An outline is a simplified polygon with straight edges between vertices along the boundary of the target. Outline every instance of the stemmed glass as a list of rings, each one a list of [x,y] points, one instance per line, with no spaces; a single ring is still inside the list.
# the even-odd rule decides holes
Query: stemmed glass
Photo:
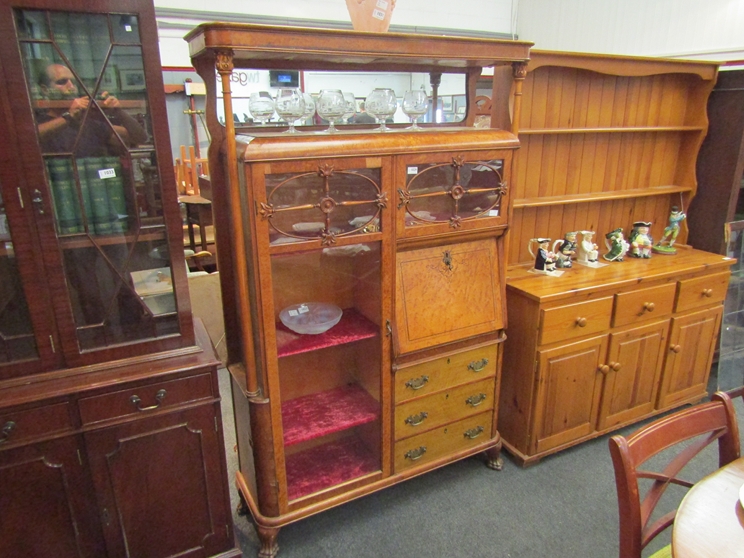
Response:
[[[270,94],[266,91],[258,91],[260,92],[255,92],[250,95],[249,106],[250,113],[254,119],[259,121],[262,126],[265,126],[267,122],[274,114],[274,102]]]
[[[312,95],[304,91],[302,94],[305,105],[303,113],[301,117],[303,124],[306,124],[307,119],[315,114],[316,108],[315,100],[313,99]]]
[[[346,103],[346,111],[343,117],[348,125],[351,117],[355,116],[356,110],[356,100],[354,94],[350,92],[342,92]]]
[[[418,90],[406,91],[403,98],[402,109],[405,114],[411,119],[412,125],[406,129],[416,131],[424,130],[417,123],[418,119],[426,113],[428,109],[428,96],[424,90]]]
[[[289,127],[286,133],[296,133],[295,125],[295,121],[301,117],[305,108],[305,102],[301,94],[297,88],[280,88],[277,93],[275,104],[277,114],[281,117],[288,123]]]
[[[325,89],[320,92],[316,106],[318,115],[329,122],[329,128],[323,132],[330,133],[334,133],[338,131],[335,126],[335,122],[344,116],[347,110],[345,100],[342,91],[337,89]]]
[[[384,132],[389,130],[386,126],[386,119],[394,115],[397,109],[397,100],[393,90],[386,88],[376,88],[367,96],[365,105],[367,112],[376,118],[380,126],[376,131]]]

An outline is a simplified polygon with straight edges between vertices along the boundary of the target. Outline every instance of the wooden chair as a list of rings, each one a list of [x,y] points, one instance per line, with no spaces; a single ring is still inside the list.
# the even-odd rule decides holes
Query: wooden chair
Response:
[[[609,441],[610,451],[615,471],[620,521],[620,558],[640,558],[642,550],[660,533],[673,524],[676,510],[650,522],[654,510],[665,490],[672,484],[690,488],[693,484],[677,476],[688,462],[714,441],[718,442],[719,466],[723,466],[738,458],[740,454],[739,433],[732,401],[726,393],[716,392],[710,402],[687,408],[664,417],[640,429],[629,437],[613,436]],[[662,471],[649,471],[640,469],[649,459],[665,450],[674,447],[681,443],[680,449],[668,462]],[[653,482],[641,501],[638,479],[643,478]],[[671,549],[668,545],[651,557],[671,556]],[[688,445],[682,443],[697,438]]]

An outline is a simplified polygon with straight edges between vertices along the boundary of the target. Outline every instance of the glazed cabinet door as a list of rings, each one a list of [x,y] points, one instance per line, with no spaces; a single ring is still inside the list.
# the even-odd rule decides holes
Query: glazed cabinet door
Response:
[[[161,186],[172,182],[167,129],[153,115],[164,102],[153,17],[139,17],[149,4],[135,0],[96,3],[85,7],[96,11],[61,11],[59,4],[41,0],[2,0],[0,44],[8,55],[4,60],[9,93],[18,105],[14,111],[15,133],[21,148],[24,182],[17,184],[22,202],[39,235],[51,300],[60,334],[60,347],[70,367],[182,346],[180,335],[192,336],[189,312],[179,313],[179,296],[185,296],[185,269],[182,258],[182,237],[175,189]]]
[[[254,165],[251,170],[256,204],[261,209],[256,224],[258,244],[263,320],[263,341],[266,353],[268,391],[275,414],[281,417],[281,428],[276,428],[277,468],[280,479],[279,504],[286,509],[377,479],[389,464],[382,441],[390,426],[383,416],[389,404],[381,370],[389,370],[390,288],[387,270],[390,266],[391,217],[383,184],[390,178],[390,169],[379,159],[352,159]]]
[[[503,227],[507,224],[508,190],[507,184],[512,152],[504,151],[493,151],[462,154],[413,155],[398,157],[396,164],[396,175],[398,212],[397,217],[397,233],[399,237],[414,237],[483,228]]]
[[[723,310],[722,306],[683,315],[672,319],[668,346],[657,408],[662,409],[696,397],[704,397],[707,392],[707,384],[711,365],[718,339],[718,334]]]
[[[224,483],[225,474],[218,455],[224,451],[219,433],[218,407],[211,403],[186,410],[143,419],[85,434],[88,456],[98,499],[98,511],[103,527],[108,557],[147,557],[151,558],[212,556],[231,548],[232,534],[228,517],[227,492]]]
[[[595,431],[599,412],[603,381],[602,367],[608,344],[608,336],[605,335],[551,349],[539,351],[537,355],[539,380],[533,424],[532,452],[541,452],[590,434]]]
[[[605,360],[606,370],[601,408],[599,416],[598,429],[602,430],[649,415],[654,411],[669,325],[669,320],[664,320],[631,329],[611,334],[608,355]]]
[[[83,454],[84,448],[75,437],[70,436],[0,451],[0,508],[2,515],[0,522],[0,556],[32,558],[99,558],[106,555],[99,523],[95,511],[95,502],[88,474],[84,467]],[[14,432],[7,433],[7,421],[3,430],[3,442],[11,443]]]

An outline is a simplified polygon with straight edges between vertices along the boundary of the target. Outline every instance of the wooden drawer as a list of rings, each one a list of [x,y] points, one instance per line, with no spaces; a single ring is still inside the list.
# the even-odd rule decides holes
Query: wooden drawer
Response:
[[[456,385],[495,375],[498,355],[498,345],[490,345],[449,355],[400,369],[395,374],[395,404],[417,397],[444,390]]]
[[[613,297],[608,297],[554,308],[541,310],[541,324],[540,328],[541,334],[540,344],[542,345],[606,331],[609,327],[613,304]]]
[[[418,434],[436,427],[494,408],[494,378],[481,381],[460,386],[419,399],[407,402],[397,407],[395,411],[395,439],[397,440]]]
[[[70,418],[68,401],[41,407],[16,411],[10,410],[0,411],[0,450],[4,446],[11,445],[29,440],[37,440],[51,435],[74,430]]]
[[[120,418],[140,413],[179,406],[194,401],[216,397],[212,390],[211,374],[207,373],[199,375],[187,377],[165,382],[136,386],[119,391],[82,399],[78,403],[83,424],[91,424],[116,418]]]
[[[709,275],[697,278],[679,281],[679,287],[675,310],[678,312],[709,305],[713,303],[720,302],[724,300],[726,296],[730,273],[728,272]]]
[[[492,419],[492,410],[445,426],[434,429],[396,443],[395,448],[394,467],[396,472],[424,464],[477,445],[489,439],[491,435]]]
[[[670,314],[673,310],[676,291],[676,283],[668,284],[621,293],[615,294],[615,303],[613,315],[613,328],[631,324],[652,318],[656,318]]]

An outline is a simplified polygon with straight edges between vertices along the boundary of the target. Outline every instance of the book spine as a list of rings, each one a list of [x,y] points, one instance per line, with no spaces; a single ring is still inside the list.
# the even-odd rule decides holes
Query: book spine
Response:
[[[87,183],[93,221],[93,231],[98,235],[111,234],[113,230],[106,185],[104,180],[101,176],[100,171],[104,169],[104,157],[90,157],[85,160],[86,173]]]
[[[82,231],[79,205],[73,176],[71,159],[63,158],[48,158],[46,162],[50,181],[58,233],[61,235],[74,234]]]
[[[129,227],[125,191],[125,184],[122,167],[119,157],[104,157],[106,169],[113,169],[113,175],[106,180],[109,203],[109,209],[113,219],[113,232],[117,232],[122,233],[127,231]]]
[[[87,174],[86,159],[82,158],[80,159],[76,159],[77,170],[80,183],[80,191],[82,199],[82,205],[83,209],[81,217],[81,232],[95,233],[94,224],[94,219]]]
[[[89,17],[87,14],[70,13],[69,18],[70,40],[72,57],[71,61],[74,71],[86,87],[92,92],[98,76],[94,66],[93,55],[90,46]]]

